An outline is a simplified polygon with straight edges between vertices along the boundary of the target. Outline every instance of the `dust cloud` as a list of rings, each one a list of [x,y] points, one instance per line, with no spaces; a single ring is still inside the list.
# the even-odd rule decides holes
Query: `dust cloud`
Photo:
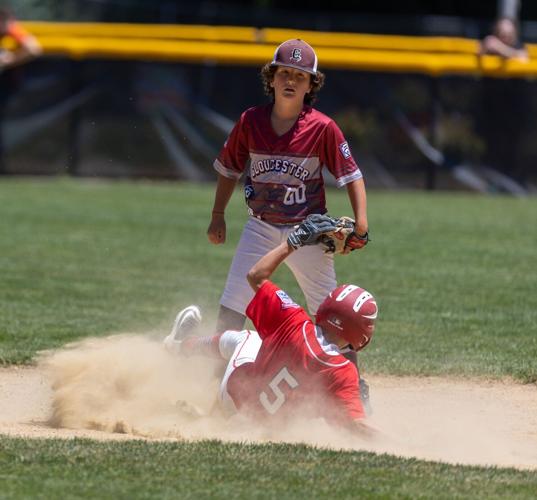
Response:
[[[124,334],[103,338],[94,338],[70,345],[60,350],[44,353],[39,362],[50,380],[53,392],[52,411],[49,421],[51,426],[60,428],[89,429],[132,434],[150,437],[191,437],[186,425],[211,411],[215,399],[218,383],[211,360],[204,360],[203,364],[196,358],[185,359],[174,356],[165,351],[160,342],[141,336]]]
[[[370,440],[332,428],[322,420],[289,422],[284,428],[272,429],[254,425],[240,416],[226,417],[214,409],[223,366],[205,358],[182,358],[166,353],[159,340],[145,336],[124,334],[98,339],[90,339],[41,355],[36,369],[0,370],[0,400],[6,400],[5,411],[0,404],[0,433],[55,436],[84,435],[99,439],[116,439],[130,436],[148,439],[212,439],[261,442],[273,441],[298,442],[336,449],[366,450],[454,463],[537,468],[537,387],[508,381],[368,376],[374,413],[370,421],[382,432]]]
[[[226,440],[306,442],[327,445],[337,442],[342,447],[349,440],[321,420],[309,422],[307,426],[300,420],[289,422],[285,429],[274,429],[258,426],[239,415],[223,415],[217,404],[218,387],[226,364],[200,357],[185,358],[168,353],[159,341],[142,336],[125,334],[101,338],[87,339],[59,350],[43,353],[38,364],[50,381],[52,389],[51,413],[47,423],[54,428],[85,429],[128,434],[152,438],[167,438],[190,439],[215,438]]]

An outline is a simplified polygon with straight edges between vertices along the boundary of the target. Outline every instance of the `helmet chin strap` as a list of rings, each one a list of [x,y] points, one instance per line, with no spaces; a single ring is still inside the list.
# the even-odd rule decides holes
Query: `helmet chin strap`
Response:
[[[340,346],[341,342],[339,339],[329,332],[325,331],[320,325],[316,325],[316,327],[320,329],[323,335],[327,341],[337,346],[338,350],[342,353],[346,353],[354,351],[354,349],[351,344],[343,345],[345,346]]]

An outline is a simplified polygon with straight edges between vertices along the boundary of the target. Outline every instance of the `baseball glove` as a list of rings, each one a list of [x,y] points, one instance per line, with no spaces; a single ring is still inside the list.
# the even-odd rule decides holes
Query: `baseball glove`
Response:
[[[290,232],[287,239],[288,243],[296,250],[300,247],[308,245],[314,245],[318,243],[323,235],[330,234],[336,230],[336,220],[327,215],[315,214],[311,214],[306,217],[302,223],[294,227],[293,231]]]
[[[358,235],[355,231],[355,222],[352,218],[344,216],[337,219],[333,219],[336,229],[320,236],[319,242],[326,247],[325,253],[346,254],[354,250],[363,248],[369,242],[369,237],[367,232],[362,235]]]

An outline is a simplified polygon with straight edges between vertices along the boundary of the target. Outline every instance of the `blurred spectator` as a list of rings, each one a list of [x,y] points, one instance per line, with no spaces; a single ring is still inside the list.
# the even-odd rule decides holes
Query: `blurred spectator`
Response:
[[[493,33],[484,38],[480,45],[480,54],[489,54],[498,55],[507,59],[517,59],[527,61],[528,57],[527,51],[520,39],[516,20],[509,18],[498,18],[494,24]]]
[[[484,38],[480,45],[479,54],[488,54],[497,55],[507,59],[517,59],[525,61],[528,60],[528,54],[526,49],[520,39],[519,32],[519,16],[521,5],[521,0],[498,0],[497,5],[497,14],[492,33]]]
[[[24,30],[8,10],[0,8],[0,174],[5,172],[5,159],[2,136],[2,130],[4,114],[11,92],[13,84],[13,76],[9,70],[13,67],[24,63],[38,56],[42,53],[41,47],[36,38]],[[6,48],[4,42],[6,38],[11,38],[14,43],[13,48]]]
[[[523,78],[485,78],[482,83],[480,120],[477,125],[486,143],[485,163],[513,178],[522,184],[526,183],[530,166],[529,160],[524,153],[524,144],[533,121],[530,110],[531,96],[529,83]],[[480,54],[495,54],[507,59],[528,60],[528,54],[519,37],[518,16],[520,5],[519,0],[499,0],[498,5],[498,15],[491,35],[487,36],[481,43]]]
[[[10,12],[5,9],[0,9],[0,47],[4,38],[9,37],[13,39],[17,46],[12,50],[8,50],[4,48],[0,48],[0,71],[25,62],[42,54],[42,48],[36,38],[23,29],[20,25],[14,18]]]

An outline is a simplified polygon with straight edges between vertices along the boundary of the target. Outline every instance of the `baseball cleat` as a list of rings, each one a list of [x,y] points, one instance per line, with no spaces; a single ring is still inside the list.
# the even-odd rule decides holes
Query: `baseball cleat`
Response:
[[[190,305],[178,313],[174,322],[171,332],[163,341],[165,347],[172,352],[179,352],[181,341],[185,338],[192,334],[192,333],[200,323],[202,318],[201,312],[198,306],[194,305]]]

